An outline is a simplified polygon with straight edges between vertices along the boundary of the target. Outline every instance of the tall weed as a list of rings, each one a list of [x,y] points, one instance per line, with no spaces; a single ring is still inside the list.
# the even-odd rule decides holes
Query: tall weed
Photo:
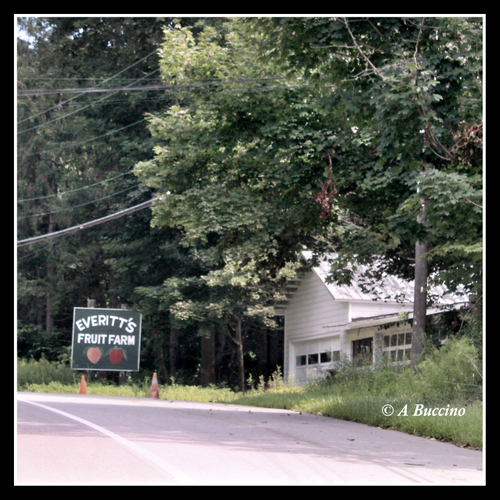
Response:
[[[18,390],[24,390],[23,388],[30,384],[49,384],[53,382],[70,385],[78,382],[74,372],[70,367],[63,363],[56,362],[52,362],[42,359],[38,361],[32,359],[28,360],[24,359],[17,359],[17,386]]]
[[[467,336],[450,341],[438,350],[433,350],[419,366],[418,370],[423,382],[425,393],[437,400],[461,399],[468,400],[474,400],[482,397],[482,369],[479,359],[478,351]]]
[[[227,388],[212,386],[207,388],[182,385],[175,382],[159,388],[161,398],[231,403],[294,410],[359,422],[375,426],[388,427],[418,435],[427,436],[482,448],[482,368],[477,350],[471,342],[465,338],[450,340],[442,349],[430,351],[416,372],[410,365],[390,363],[387,359],[373,366],[364,366],[343,357],[337,367],[336,376],[305,386],[295,386],[291,380],[284,384],[281,370],[277,370],[266,385],[261,377],[257,383],[252,381],[254,388],[244,393],[235,393]],[[79,384],[70,368],[61,364],[44,361],[18,360],[18,390],[45,392],[75,392]],[[151,379],[147,377],[141,383],[130,386],[116,386],[91,382],[86,385],[90,394],[107,394],[119,396],[148,397]],[[466,413],[463,417],[423,416],[412,416],[416,404],[432,407],[466,407]],[[389,403],[396,411],[390,416],[383,415],[382,408]],[[402,417],[397,415],[407,405],[409,415]]]

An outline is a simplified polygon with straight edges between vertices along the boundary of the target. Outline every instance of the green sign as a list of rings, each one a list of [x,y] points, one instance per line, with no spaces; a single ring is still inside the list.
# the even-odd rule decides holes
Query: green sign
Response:
[[[118,309],[80,308],[74,308],[71,364],[71,368],[75,370],[122,371],[139,371],[139,364],[142,315],[138,312]]]

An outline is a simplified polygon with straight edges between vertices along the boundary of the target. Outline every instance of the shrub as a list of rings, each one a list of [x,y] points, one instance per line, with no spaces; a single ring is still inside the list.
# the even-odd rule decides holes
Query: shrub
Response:
[[[30,384],[49,384],[55,382],[62,384],[77,384],[74,371],[70,367],[63,363],[56,362],[52,362],[42,359],[38,361],[32,359],[28,360],[24,359],[17,359],[17,384],[18,390]]]
[[[448,400],[460,398],[471,400],[477,399],[482,396],[482,368],[479,361],[478,352],[468,337],[451,339],[440,349],[433,350],[419,365],[418,369],[428,395],[437,400]]]

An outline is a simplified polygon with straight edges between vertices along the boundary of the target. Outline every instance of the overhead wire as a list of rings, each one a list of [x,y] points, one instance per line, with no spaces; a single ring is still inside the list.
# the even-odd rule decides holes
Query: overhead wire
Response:
[[[59,150],[77,146],[106,137],[136,125],[145,121],[148,118],[143,118],[130,124],[98,136],[88,139],[84,141],[77,142],[73,142],[65,146],[62,146],[48,150],[47,150],[25,154],[18,155],[18,158],[25,158],[36,155],[55,151],[59,151]]]
[[[57,151],[87,143],[108,136],[145,121],[148,118],[144,118],[133,123],[106,133],[102,135],[91,138],[84,141],[77,142],[73,142],[65,146],[61,146],[57,148],[20,155],[17,157],[24,158],[40,154]],[[260,80],[269,80],[275,78],[265,78],[263,79],[246,79],[238,81],[222,82],[213,82],[171,85],[167,86],[154,86],[159,90],[163,90],[163,88],[177,88],[200,87],[246,82]],[[300,85],[272,87],[236,89],[236,91],[259,92],[281,90],[293,89],[309,87],[310,85],[304,84],[306,85]],[[136,89],[126,87],[120,90],[136,90]],[[144,88],[140,86],[137,90]],[[282,77],[276,77],[277,79]]]
[[[20,156],[30,156],[43,153],[50,152],[75,146],[82,144],[108,136],[142,122],[147,119],[145,118],[128,125],[93,138],[57,148]],[[89,188],[115,179],[131,173],[130,171],[115,177],[66,192],[21,200],[18,201],[21,202],[30,201],[52,197],[57,197],[74,192]],[[128,189],[112,194],[103,198],[72,207],[55,211],[18,217],[20,219],[29,218],[57,213],[97,202],[124,192],[133,188],[128,188]],[[254,88],[238,89],[238,91],[255,91],[260,92],[264,91],[283,90],[291,88],[300,88],[309,86],[307,85],[298,85],[295,86],[264,87]],[[194,84],[195,86],[199,86],[199,84]]]
[[[142,184],[139,183],[132,186],[122,190],[103,197],[98,199],[87,202],[81,204],[68,207],[62,209],[49,212],[18,217],[18,219],[23,219],[49,215],[62,212],[67,212],[67,211],[89,205],[118,195],[131,190],[132,189],[136,188]]]
[[[54,196],[60,196],[92,187],[124,176],[132,172],[127,172],[114,177],[86,186],[65,192],[41,197],[37,197],[19,201],[22,202],[46,198]],[[139,184],[136,185],[108,196],[69,208],[46,213],[18,217],[21,219],[45,215],[53,213],[57,213],[90,204],[115,196],[138,186]],[[96,102],[86,106],[82,107],[75,111],[67,114],[42,125],[47,125],[58,120],[71,115],[107,99],[113,95],[113,94],[102,97]],[[143,61],[152,55],[156,53],[156,50],[143,58],[136,62],[109,78],[104,79],[100,84],[101,85],[117,77],[117,76]],[[77,144],[80,144],[106,136],[124,129],[144,121],[144,119],[136,122],[88,141],[83,141]],[[139,79],[134,79],[130,86],[148,78],[160,70],[157,69],[152,72]],[[40,113],[22,120],[17,123],[22,123],[38,116],[48,111],[47,109]],[[58,106],[65,104],[79,97],[78,95],[62,103],[59,103]],[[22,131],[25,132],[34,128],[38,128],[38,126]],[[53,107],[48,110],[54,109],[56,107]]]
[[[119,92],[126,91],[153,91],[186,88],[200,87],[269,80],[269,78],[235,80],[224,82],[210,82],[170,85],[153,85],[138,87],[132,87],[132,85],[150,76],[159,70],[155,70],[141,79],[137,79],[127,86],[110,89],[99,89],[95,87],[91,89],[55,89],[18,91],[18,97],[33,95],[44,95],[70,93],[78,93],[76,96],[18,122],[20,124],[37,117],[49,111],[68,103],[89,92],[113,92],[112,94],[79,109],[46,123],[18,132],[23,133],[49,124],[76,113],[98,103]],[[18,241],[16,246],[20,247],[43,241],[98,225],[151,206],[158,198],[154,199],[104,217],[62,230]],[[102,138],[121,131],[144,121],[146,118],[94,138],[42,152],[53,151],[82,144]],[[55,195],[50,195],[21,200],[21,202],[47,198],[54,196],[59,196],[91,187],[125,175],[122,174],[113,178],[73,190]],[[112,79],[154,54],[155,51],[116,74],[100,83],[99,86]],[[74,208],[96,202],[101,200],[95,200],[90,202],[70,208]],[[122,193],[127,189],[100,199],[107,198]],[[45,214],[37,214],[20,218],[40,216]],[[31,156],[38,153],[18,156]],[[51,214],[69,209],[62,209]]]
[[[55,80],[76,80],[80,81],[85,80],[90,80],[94,81],[101,80],[105,81],[112,77],[105,78],[103,77],[35,77],[31,76],[26,78],[26,80],[50,80],[48,81]],[[119,80],[127,81],[128,80],[136,80],[136,78],[127,78],[123,77],[118,79]],[[162,81],[161,76],[156,78],[148,78],[151,80],[155,80]],[[20,82],[24,79],[21,78],[17,80]]]
[[[22,240],[17,241],[17,247],[21,247],[27,245],[54,238],[65,234],[69,234],[77,231],[85,229],[110,221],[146,208],[152,206],[153,202],[159,199],[158,197],[107,216],[84,223],[62,230]]]
[[[170,90],[183,88],[201,87],[219,85],[229,85],[237,83],[244,83],[284,79],[286,77],[267,77],[265,78],[249,78],[221,81],[222,80],[189,83],[181,84],[157,85],[149,85],[137,87],[129,87],[131,86],[112,88],[108,88],[100,89],[95,87],[86,89],[79,88],[71,89],[30,89],[18,91],[18,97],[72,93],[79,93],[79,95],[86,93],[111,92],[128,91],[147,91]]]
[[[95,92],[112,92],[114,93],[64,116],[69,116],[98,103],[118,92],[127,91],[153,91],[188,88],[205,87],[220,85],[230,85],[234,84],[283,79],[284,77],[242,79],[226,81],[199,82],[184,84],[162,85],[153,85],[138,87],[131,87],[131,85],[148,77],[159,70],[157,70],[125,87],[106,89],[99,89],[95,87],[90,89],[50,89],[36,92],[32,90],[22,92],[18,92],[18,96],[37,95],[48,95],[56,93],[78,93],[78,95],[68,100],[38,114],[27,118],[17,123],[20,123],[39,116],[45,112],[67,103],[86,93]],[[47,234],[18,241],[16,246],[20,247],[77,231],[118,218],[150,206],[160,198],[155,198],[151,200],[108,216],[62,230]],[[114,134],[144,121],[146,117],[133,123],[93,138],[57,148],[27,155],[19,155],[23,157],[63,149],[86,143]],[[21,202],[60,195],[81,190],[120,177],[127,174],[121,175],[104,181],[56,195],[51,195],[23,200]],[[245,91],[262,91],[295,88],[293,86],[256,89],[237,89]],[[155,53],[156,51],[101,83],[108,81]],[[36,127],[47,125],[64,117],[59,118]],[[37,214],[20,218],[34,217],[48,214]],[[125,191],[124,190],[101,199],[108,198]],[[81,206],[99,201],[95,200],[78,206]],[[48,213],[56,213],[64,210]],[[297,87],[304,87],[303,84]],[[24,132],[32,129],[25,129]]]
[[[41,127],[46,126],[50,124],[72,115],[77,113],[83,110],[93,106],[106,99],[120,92],[122,90],[118,90],[112,94],[103,97],[99,100],[85,106],[80,107],[76,110],[61,116],[49,121],[21,131],[18,131],[18,135]],[[143,79],[149,75],[147,75],[141,79],[135,80],[131,84],[139,82]],[[160,69],[157,69],[149,74],[157,73]],[[34,116],[39,116],[38,114]],[[39,114],[43,114],[43,112]]]
[[[103,106],[106,105],[119,103],[130,102],[130,99],[126,97],[118,97],[115,99],[108,99],[113,96],[108,94],[107,99],[99,99],[88,103],[88,107],[99,105]],[[154,96],[152,95],[147,95],[143,97],[139,96],[134,96],[133,103],[148,101],[157,101],[159,102],[169,97],[168,93]],[[31,107],[34,108],[38,107],[32,105]],[[80,108],[78,111],[84,108]]]
[[[19,203],[24,203],[22,202],[32,201],[54,197],[60,197],[64,195],[87,189],[91,187],[105,183],[122,177],[128,175],[132,173],[132,171],[129,171],[111,178],[98,182],[91,184],[78,188],[55,194],[48,195],[37,197],[19,200],[16,201]]]
[[[20,202],[47,198],[54,196],[60,196],[92,187],[118,178],[130,173],[132,172],[127,172],[109,179],[73,190],[67,192],[24,200],[20,200]],[[102,85],[107,82],[116,78],[129,69],[142,62],[157,52],[156,50],[135,62],[111,77],[105,79],[98,85]],[[44,126],[59,120],[67,116],[73,115],[80,111],[107,99],[115,94],[105,96],[92,104],[80,108],[74,111],[49,122],[42,124]],[[97,200],[68,208],[48,213],[56,213],[90,204],[120,194],[138,186],[136,185],[131,188],[129,188]],[[35,115],[29,117],[18,122],[18,124],[39,116],[44,113],[62,105],[70,102],[84,94],[80,92],[80,94],[51,108],[45,110]],[[106,136],[132,126],[143,121],[143,119],[134,123],[103,135],[77,144],[80,144]],[[128,85],[133,85],[145,79],[147,79],[160,70],[156,69],[143,77],[139,79],[128,79],[134,81]],[[48,214],[36,214],[29,216],[21,216],[20,219],[39,216]],[[21,131],[21,133],[40,127],[39,126]]]
[[[98,85],[101,85],[110,80],[114,79],[119,75],[124,72],[148,58],[153,54],[157,53],[157,49],[143,58],[124,69],[112,76],[104,80]],[[34,115],[25,119],[21,120],[18,124],[36,117],[46,112],[54,109],[60,106],[70,102],[78,97],[84,94],[80,94],[76,96],[61,103],[59,103],[55,106],[47,109],[36,115]],[[19,96],[19,91],[17,92],[18,96]]]

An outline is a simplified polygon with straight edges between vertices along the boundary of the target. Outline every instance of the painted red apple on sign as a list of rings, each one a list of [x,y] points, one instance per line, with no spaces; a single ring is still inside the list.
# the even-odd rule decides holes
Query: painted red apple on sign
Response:
[[[113,349],[110,353],[109,357],[111,362],[114,364],[119,364],[122,360],[124,356],[124,352],[120,349]]]
[[[102,352],[100,348],[95,347],[88,348],[87,352],[86,353],[88,359],[94,364],[96,364],[100,359],[102,355]]]
[[[109,354],[109,358],[112,364],[120,364],[123,359],[127,360],[127,356],[125,351],[123,349],[119,348],[114,348],[106,353],[108,356]]]

